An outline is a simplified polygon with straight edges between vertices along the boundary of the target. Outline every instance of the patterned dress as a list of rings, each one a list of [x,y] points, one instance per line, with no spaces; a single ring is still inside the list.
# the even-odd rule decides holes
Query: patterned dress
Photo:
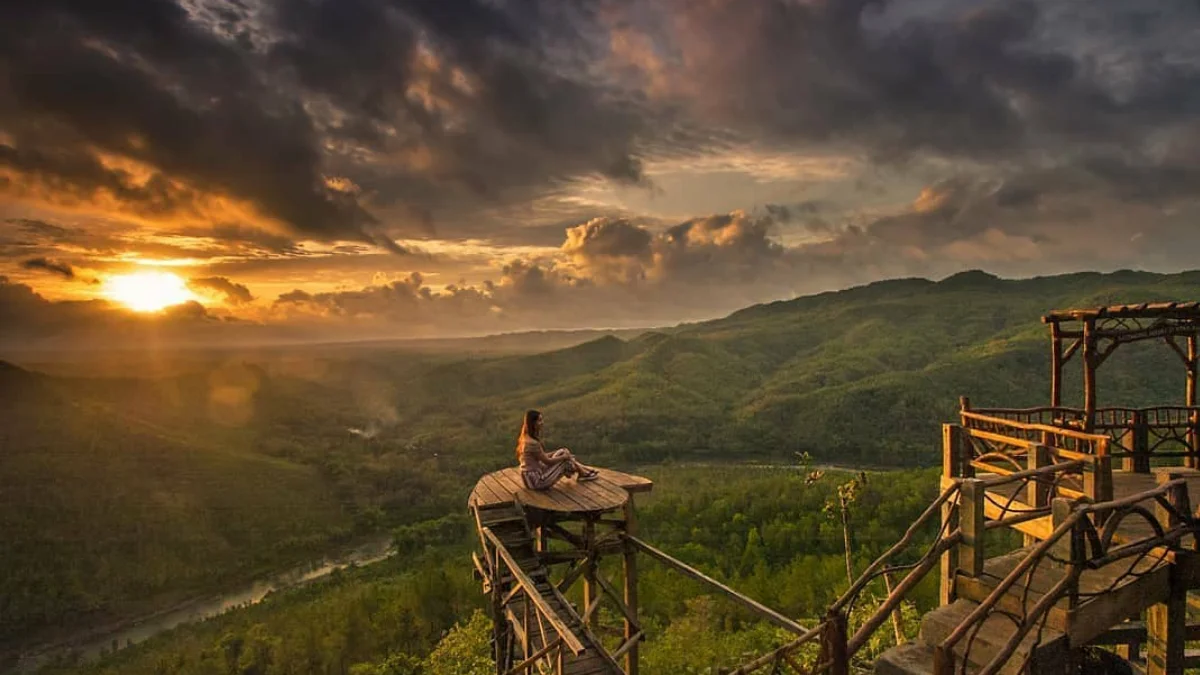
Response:
[[[536,458],[536,450],[543,447],[539,440],[527,436],[521,438],[521,463],[520,468],[523,481],[527,488],[535,490],[545,490],[550,488],[559,480],[565,476],[570,476],[576,473],[576,463],[571,460],[564,461],[552,464],[544,463]],[[547,455],[556,458],[568,453],[565,449],[561,449]]]

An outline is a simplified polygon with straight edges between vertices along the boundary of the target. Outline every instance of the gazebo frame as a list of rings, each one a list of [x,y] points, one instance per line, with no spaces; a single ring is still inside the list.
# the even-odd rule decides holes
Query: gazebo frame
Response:
[[[1186,379],[1183,408],[1174,411],[1186,419],[1186,445],[1192,455],[1187,464],[1196,465],[1195,455],[1200,449],[1200,418],[1197,411],[1198,341],[1200,334],[1200,302],[1171,302],[1111,306],[1092,309],[1076,309],[1053,311],[1042,317],[1042,322],[1050,325],[1052,342],[1050,406],[1057,409],[1062,407],[1063,379],[1064,367],[1076,353],[1082,353],[1083,373],[1083,408],[1079,419],[1073,424],[1088,434],[1097,431],[1097,370],[1120,345],[1147,340],[1161,340],[1179,356],[1186,370]],[[1130,429],[1140,429],[1146,422],[1145,413],[1160,409],[1130,410],[1127,423]],[[1182,346],[1176,338],[1183,338]]]

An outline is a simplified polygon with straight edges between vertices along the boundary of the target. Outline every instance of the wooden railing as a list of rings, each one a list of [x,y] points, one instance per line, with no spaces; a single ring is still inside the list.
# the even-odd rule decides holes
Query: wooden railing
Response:
[[[1158,406],[1145,408],[1110,407],[1097,409],[1093,421],[1093,433],[1109,437],[1111,455],[1122,460],[1122,468],[1127,471],[1149,473],[1152,458],[1183,458],[1185,467],[1200,468],[1200,407],[1174,406]],[[980,429],[999,420],[1023,426],[1053,427],[1059,429],[1082,430],[1086,414],[1082,409],[1064,407],[1002,408],[973,408],[964,402],[963,415],[963,426]]]
[[[1088,466],[1088,459],[1075,459],[1039,467],[977,477],[945,477],[943,490],[897,542],[869,566],[826,613],[824,620],[792,641],[725,674],[748,675],[756,672],[847,675],[852,661],[920,581],[942,561],[943,603],[950,599],[956,576],[981,577],[992,530],[1013,529],[1027,536],[1030,552],[941,644],[935,646],[935,674],[952,675],[964,661],[955,657],[955,646],[968,639],[966,652],[986,619],[996,613],[1005,594],[1047,560],[1067,567],[1063,578],[1030,606],[1023,606],[1018,617],[1006,606],[1003,613],[1017,621],[1017,630],[980,674],[991,675],[999,671],[1030,632],[1044,626],[1050,610],[1065,598],[1069,610],[1081,604],[1080,574],[1137,556],[1167,563],[1186,535],[1195,534],[1200,527],[1191,510],[1186,482],[1179,474],[1165,473],[1158,487],[1121,499],[1096,499],[1061,488],[1064,476],[1076,475]],[[870,583],[881,576],[906,571],[906,575],[851,636],[847,620],[857,600]],[[898,565],[898,558],[913,545],[927,525],[940,515],[940,528],[934,541],[914,560]],[[1151,534],[1135,540],[1121,539],[1116,532],[1127,518],[1141,518],[1149,524]],[[970,430],[947,424],[947,446],[962,447]],[[810,651],[806,664],[797,653],[820,645],[815,658]]]
[[[955,435],[946,439],[945,476],[953,478],[972,478],[978,473],[1005,476],[1057,465],[1063,466],[1051,485],[1041,482],[1031,483],[1024,495],[1014,491],[1013,499],[1024,499],[1030,507],[1045,507],[1053,496],[1086,497],[1093,501],[1106,501],[1112,498],[1112,468],[1109,437],[1035,422],[1009,419],[974,410],[965,410],[961,413],[963,422],[961,427],[950,425],[946,433]]]
[[[1064,575],[1031,606],[1022,602],[1019,614],[1006,607],[1005,615],[1016,623],[1015,631],[978,675],[992,675],[1004,667],[1030,633],[1044,626],[1051,610],[1065,599],[1067,612],[1077,609],[1081,603],[1080,578],[1085,570],[1096,569],[1134,557],[1149,558],[1153,563],[1165,565],[1183,537],[1195,533],[1197,526],[1190,507],[1186,480],[1168,476],[1155,488],[1117,500],[1098,503],[1086,503],[1063,498],[1054,499],[1051,506],[1051,530],[1005,577],[989,594],[935,649],[934,675],[954,675],[966,660],[955,657],[955,647],[965,639],[970,643],[992,613],[999,611],[999,603],[1018,582],[1032,577],[1040,564],[1066,565]],[[962,515],[982,510],[987,481],[966,478],[962,483],[960,521],[964,530],[978,528],[962,520]],[[1144,519],[1151,527],[1151,534],[1132,541],[1121,541],[1115,536],[1123,521],[1131,517]],[[958,573],[973,577],[982,574],[982,556],[967,553],[972,569],[959,568]],[[974,544],[982,550],[986,531],[993,528],[983,526],[974,538],[965,532],[964,540],[975,539]],[[1035,652],[1031,648],[1026,658],[1031,658]],[[1129,567],[1131,574],[1136,564]]]
[[[1014,508],[1012,503],[995,505],[989,510],[986,498],[988,489],[997,490],[1008,487],[1018,494],[1025,494],[1029,485],[1053,485],[1066,473],[1078,470],[1082,462],[1074,461],[977,479],[957,479],[948,481],[939,495],[913,523],[898,541],[870,565],[828,609],[823,621],[796,639],[731,671],[726,675],[747,675],[758,672],[793,672],[803,675],[845,675],[850,672],[850,664],[917,585],[949,554],[958,568],[982,569],[985,531],[1006,527],[1037,532],[1042,529],[1036,522],[1050,517],[1050,505],[1038,509]],[[847,620],[864,590],[878,578],[895,573],[905,573],[881,604],[850,634]],[[941,526],[934,541],[915,559],[901,564],[898,558],[910,549],[930,523],[939,520]],[[801,649],[815,643],[821,647],[812,665],[804,665],[796,655]]]
[[[489,527],[482,527],[481,532],[487,545],[484,550],[495,579],[503,578],[502,572],[507,570],[515,583],[506,593],[499,587],[492,587],[494,609],[499,616],[512,615],[512,625],[522,627],[517,636],[522,649],[523,659],[507,671],[505,675],[532,672],[541,662],[550,672],[563,675],[565,651],[575,655],[581,654],[585,648],[563,619],[547,602],[532,580],[514,559],[503,543]],[[541,645],[538,649],[533,646],[533,632],[536,626]],[[516,611],[512,607],[518,599],[522,601]],[[565,607],[566,601],[560,598]]]

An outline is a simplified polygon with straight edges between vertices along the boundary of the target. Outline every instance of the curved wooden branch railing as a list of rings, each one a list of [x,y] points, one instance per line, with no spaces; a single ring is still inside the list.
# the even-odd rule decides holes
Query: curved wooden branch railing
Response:
[[[992,675],[1005,665],[1022,641],[1042,622],[1052,607],[1064,598],[1069,598],[1073,607],[1078,601],[1080,577],[1086,569],[1097,569],[1130,557],[1153,555],[1161,559],[1185,536],[1196,532],[1197,524],[1189,509],[1178,506],[1187,503],[1185,479],[1167,481],[1152,489],[1120,499],[1088,504],[1061,499],[1055,500],[1056,523],[1052,532],[1035,546],[946,639],[935,648],[935,675],[953,675],[956,668],[955,646],[982,627],[983,623],[996,609],[999,602],[1023,577],[1031,577],[1038,566],[1057,552],[1065,551],[1066,574],[1045,593],[1019,620],[1016,630],[1003,647],[978,675]],[[1112,548],[1113,534],[1121,521],[1131,515],[1146,518],[1154,524],[1153,534]],[[1167,530],[1158,525],[1158,518],[1145,507],[1147,501],[1163,510],[1174,524]],[[1097,533],[1091,515],[1106,515],[1101,534]]]
[[[1108,437],[1114,455],[1131,457],[1131,469],[1143,472],[1149,471],[1148,456],[1190,459],[1189,466],[1200,466],[1200,407],[1167,405],[1142,408],[1118,407],[1097,408],[1092,425],[1093,432]],[[984,428],[989,422],[1002,420],[1024,426],[1038,426],[1069,430],[1082,430],[1086,414],[1084,410],[1060,406],[1044,406],[1025,408],[971,408],[963,410],[963,425],[970,428]]]

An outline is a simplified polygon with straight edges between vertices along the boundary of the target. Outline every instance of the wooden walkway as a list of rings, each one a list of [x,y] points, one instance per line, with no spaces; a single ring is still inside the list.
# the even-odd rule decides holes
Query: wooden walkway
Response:
[[[469,506],[483,508],[511,503],[515,500],[525,506],[547,511],[573,513],[603,512],[623,508],[631,493],[650,492],[654,483],[648,479],[609,469],[600,468],[600,477],[592,481],[578,482],[573,478],[564,478],[547,491],[536,491],[523,487],[519,469],[515,466],[483,476],[473,490],[468,501]]]

